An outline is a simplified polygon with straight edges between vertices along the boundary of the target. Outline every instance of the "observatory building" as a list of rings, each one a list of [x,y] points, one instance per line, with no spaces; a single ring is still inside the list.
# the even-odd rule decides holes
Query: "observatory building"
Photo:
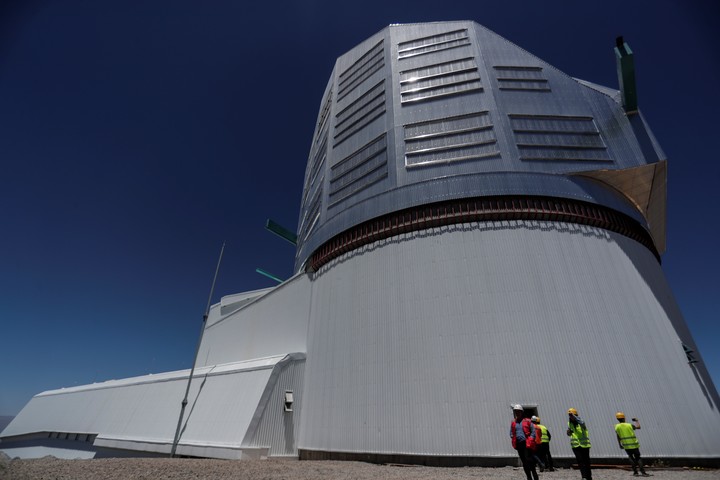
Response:
[[[574,458],[564,434],[568,407],[576,407],[589,426],[593,461],[625,459],[614,434],[614,414],[618,409],[643,420],[643,456],[692,464],[720,463],[720,400],[660,267],[665,246],[666,158],[637,106],[631,50],[619,38],[616,48],[620,91],[573,78],[475,22],[462,21],[389,26],[338,58],[322,98],[307,164],[298,225],[294,276],[277,287],[227,296],[211,308],[204,332],[177,449],[179,455],[225,458],[270,456],[444,465],[501,465],[517,462],[508,434],[512,404],[522,404],[554,432],[553,456]],[[0,449],[12,456],[82,456],[168,454],[172,448],[180,407],[190,372],[186,370],[43,392],[35,396],[0,436]]]

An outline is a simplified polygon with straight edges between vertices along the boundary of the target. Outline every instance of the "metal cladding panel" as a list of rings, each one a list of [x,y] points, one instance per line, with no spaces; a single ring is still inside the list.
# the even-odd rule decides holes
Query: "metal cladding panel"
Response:
[[[312,274],[312,318],[309,331],[300,449],[321,451],[493,457],[513,455],[509,435],[512,403],[538,404],[538,413],[553,434],[552,455],[573,457],[565,434],[568,407],[576,407],[589,426],[593,457],[625,457],[617,447],[614,413],[619,410],[641,419],[643,429],[638,433],[644,456],[716,456],[720,437],[717,395],[706,373],[689,364],[681,344],[692,342],[655,258],[645,247],[625,237],[592,227],[548,222],[506,221],[450,226],[393,237],[345,254]]]
[[[640,115],[627,116],[608,88],[577,80],[475,22],[464,21],[389,26],[338,59],[320,109],[318,125],[328,123],[330,134],[325,151],[318,133],[310,153],[300,216],[300,232],[295,267],[298,272],[315,249],[346,229],[363,222],[403,208],[427,204],[429,198],[458,198],[494,195],[508,182],[503,177],[519,174],[538,177],[527,190],[512,193],[573,198],[576,189],[568,182],[566,190],[539,177],[550,175],[561,177],[577,172],[604,169],[625,169],[659,161],[665,157]],[[472,177],[478,189],[449,188],[448,178]],[[600,196],[589,201],[608,206]],[[323,164],[317,151],[326,152],[327,160]]]
[[[306,336],[309,312],[309,295],[310,283],[305,275],[297,275],[252,302],[245,304],[238,310],[217,318],[217,304],[211,311],[210,317],[213,321],[209,321],[204,333],[202,342],[198,355],[198,366],[205,366],[234,362],[282,354],[289,352],[304,352],[306,348]]]
[[[192,382],[178,446],[178,454],[240,458],[242,448],[264,447],[272,455],[296,455],[294,431],[301,398],[304,352],[196,369]],[[52,391],[36,395],[2,433],[5,439],[41,432],[82,433],[95,435],[105,446],[160,453],[170,453],[189,372],[186,370]],[[284,392],[289,389],[297,393],[296,412],[283,413]],[[88,448],[87,444],[80,442],[76,448]],[[71,442],[65,447],[72,450],[76,444]]]
[[[385,142],[394,143],[388,119],[393,117],[392,106],[388,99],[391,93],[389,70],[390,59],[387,39],[388,31],[384,29],[363,42],[337,60],[331,81],[335,92],[331,109],[331,119],[328,161],[326,166],[324,203],[320,218],[322,222],[328,215],[392,187],[395,181],[393,172],[376,170],[377,175],[368,177],[352,195],[344,196],[339,199],[329,198],[332,189],[333,171],[342,163],[359,154],[368,146],[380,138],[385,138]]]
[[[429,186],[424,183],[413,184],[401,189],[394,189],[375,196],[372,202],[364,202],[348,208],[340,214],[330,217],[305,244],[299,246],[298,251],[301,256],[313,251],[321,245],[323,241],[353,226],[357,218],[373,218],[381,212],[375,208],[381,205],[391,205],[397,211],[414,206],[453,199],[489,195],[518,195],[559,196],[607,206],[625,214],[644,225],[644,220],[639,211],[625,198],[615,190],[605,187],[599,182],[579,177],[547,174],[535,174],[520,172],[497,172],[493,173],[445,177],[431,180]]]
[[[181,443],[224,445],[240,445],[244,436],[259,405],[273,369],[262,369],[235,374],[201,377],[196,380],[201,386],[198,394],[191,398],[186,413],[188,417],[187,426],[181,435]]]
[[[248,433],[248,437],[242,442],[244,446],[261,448],[269,446],[269,456],[297,456],[297,441],[302,405],[303,378],[305,361],[295,361],[280,369],[276,370],[272,389],[267,392],[268,396],[263,403],[264,407],[258,422],[257,428],[251,428]],[[289,412],[285,407],[285,394],[288,390],[293,396],[293,404]]]

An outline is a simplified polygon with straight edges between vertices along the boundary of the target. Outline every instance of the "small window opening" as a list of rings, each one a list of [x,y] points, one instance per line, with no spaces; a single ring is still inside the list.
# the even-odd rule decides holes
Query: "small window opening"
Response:
[[[538,411],[538,404],[520,404],[523,408],[524,415],[522,416],[525,418],[530,418],[533,416],[539,416]],[[517,405],[514,403],[510,405],[512,406],[513,405]]]
[[[530,418],[533,416],[539,416],[538,414],[538,410],[537,405],[523,405],[524,413],[524,417],[526,418]]]
[[[292,412],[293,410],[293,405],[294,401],[293,396],[293,392],[291,391],[285,391],[284,394],[284,411],[287,412]]]

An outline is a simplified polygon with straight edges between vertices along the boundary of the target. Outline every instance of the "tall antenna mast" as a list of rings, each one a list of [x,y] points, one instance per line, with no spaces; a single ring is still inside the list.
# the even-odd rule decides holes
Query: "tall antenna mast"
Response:
[[[212,283],[205,311],[203,317],[201,330],[195,353],[193,364],[190,372],[184,397],[181,404],[181,409],[175,434],[170,456],[175,457],[177,447],[179,440],[184,413],[187,404],[190,387],[196,365],[200,347],[202,340],[209,312],[211,301],[225,246],[225,242],[223,242]]]

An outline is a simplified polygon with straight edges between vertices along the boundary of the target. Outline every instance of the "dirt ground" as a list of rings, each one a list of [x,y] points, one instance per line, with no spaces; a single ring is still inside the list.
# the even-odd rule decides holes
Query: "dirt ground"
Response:
[[[331,479],[344,480],[365,480],[386,479],[397,480],[422,479],[445,480],[480,479],[501,480],[525,480],[522,469],[510,467],[496,468],[467,467],[461,468],[445,468],[414,466],[380,465],[357,462],[278,460],[227,461],[223,460],[154,458],[150,459],[116,459],[62,460],[51,457],[29,460],[11,460],[6,456],[0,459],[0,480],[85,480],[94,479],[201,480],[208,479],[271,480],[287,479],[300,480]],[[654,480],[720,480],[720,471],[707,469],[650,469]],[[629,480],[634,478],[629,470],[613,469],[596,469],[593,473],[594,480]],[[579,471],[570,469],[560,469],[553,472],[540,473],[541,480],[580,480]]]

